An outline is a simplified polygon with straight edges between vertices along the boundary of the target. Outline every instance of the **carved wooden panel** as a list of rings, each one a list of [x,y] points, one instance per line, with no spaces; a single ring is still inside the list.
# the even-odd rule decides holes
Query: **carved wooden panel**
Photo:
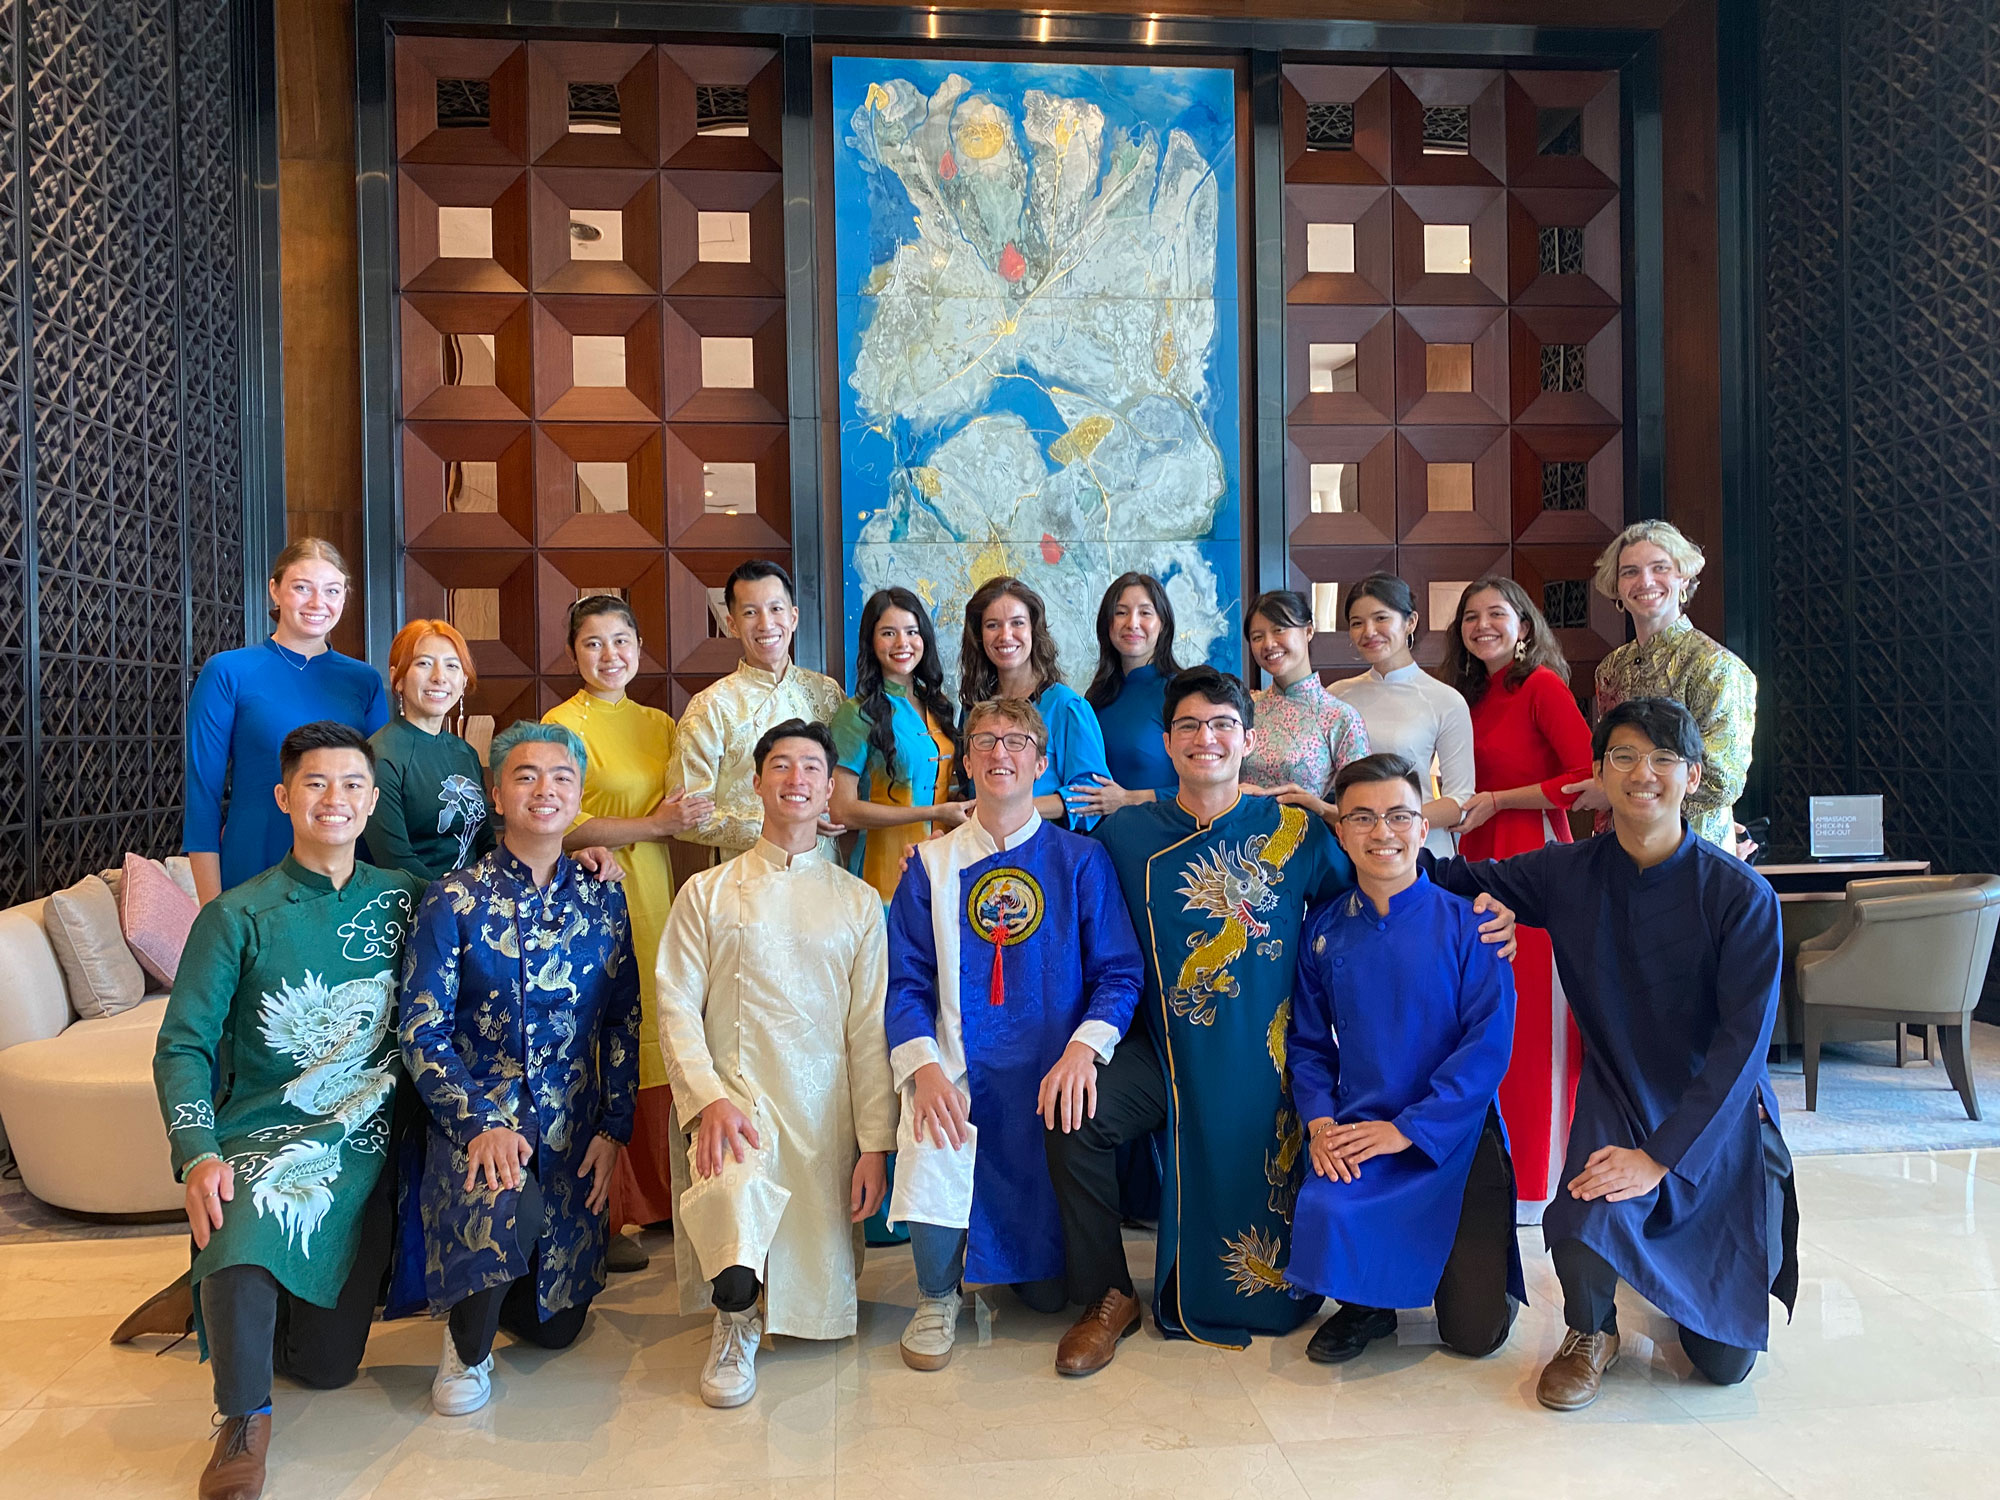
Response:
[[[506,720],[546,710],[578,686],[564,647],[567,609],[582,593],[615,591],[631,602],[644,638],[637,698],[674,709],[736,658],[713,615],[710,591],[748,555],[789,561],[791,503],[786,428],[779,62],[770,49],[593,42],[521,43],[402,36],[396,43],[405,609],[471,622],[481,679],[471,710]]]

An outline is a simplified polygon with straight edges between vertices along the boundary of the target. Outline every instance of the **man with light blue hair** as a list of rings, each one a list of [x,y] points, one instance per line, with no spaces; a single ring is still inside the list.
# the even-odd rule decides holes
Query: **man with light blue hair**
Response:
[[[639,988],[625,897],[619,885],[591,880],[561,848],[579,809],[588,756],[577,736],[565,726],[523,721],[495,736],[489,758],[501,839],[490,854],[431,885],[415,920],[405,959],[400,1037],[405,1065],[430,1115],[418,1199],[423,1231],[422,1274],[430,1307],[449,1316],[432,1401],[442,1415],[464,1415],[484,1405],[490,1394],[493,1341],[503,1325],[519,1341],[557,1350],[575,1341],[605,1277],[606,1208],[613,1170],[632,1130],[638,1081]]]

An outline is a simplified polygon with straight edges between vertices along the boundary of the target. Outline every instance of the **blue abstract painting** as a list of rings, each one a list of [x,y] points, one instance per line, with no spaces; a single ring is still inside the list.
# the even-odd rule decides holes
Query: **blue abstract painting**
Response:
[[[1130,569],[1160,577],[1175,607],[1178,659],[1236,669],[1241,608],[1239,315],[1234,74],[1229,70],[835,57],[832,61],[842,533],[847,660],[852,661],[866,595],[892,583],[913,588],[934,610],[948,681],[954,681],[964,601],[983,581],[1003,573],[1022,577],[1047,601],[1066,679],[1086,684],[1096,663],[1095,610],[1110,579]]]

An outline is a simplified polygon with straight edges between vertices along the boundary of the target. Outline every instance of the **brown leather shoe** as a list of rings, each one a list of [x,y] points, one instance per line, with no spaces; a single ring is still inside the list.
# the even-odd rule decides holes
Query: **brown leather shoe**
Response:
[[[199,1481],[198,1500],[259,1500],[264,1488],[272,1419],[269,1411],[225,1419],[218,1430],[212,1455]]]
[[[156,1334],[176,1338],[182,1337],[193,1331],[194,1308],[190,1274],[184,1272],[177,1280],[148,1298],[124,1318],[109,1339],[115,1345],[128,1344],[140,1335]]]
[[[1536,1396],[1541,1404],[1554,1411],[1574,1411],[1586,1407],[1598,1397],[1603,1375],[1616,1363],[1619,1352],[1618,1334],[1604,1332],[1585,1334],[1570,1328],[1556,1354],[1541,1373]]]
[[[1141,1305],[1129,1294],[1111,1288],[1090,1306],[1060,1340],[1056,1357],[1056,1371],[1064,1376],[1085,1376],[1101,1370],[1114,1359],[1120,1341],[1138,1331],[1142,1325]]]

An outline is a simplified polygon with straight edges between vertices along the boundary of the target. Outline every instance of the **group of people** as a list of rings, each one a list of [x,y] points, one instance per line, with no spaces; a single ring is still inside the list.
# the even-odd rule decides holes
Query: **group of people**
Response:
[[[1766,1340],[1768,1294],[1791,1299],[1796,1212],[1765,1061],[1780,954],[1775,897],[1728,848],[1755,704],[1748,671],[1684,618],[1701,553],[1657,521],[1630,528],[1605,551],[1597,584],[1633,617],[1636,637],[1599,670],[1596,729],[1583,721],[1554,632],[1519,584],[1494,576],[1466,588],[1439,680],[1415,664],[1420,622],[1407,584],[1378,574],[1347,590],[1348,632],[1370,670],[1328,689],[1313,666],[1311,611],[1288,590],[1253,599],[1243,633],[1268,688],[1176,660],[1169,590],[1141,573],[1115,579],[1098,612],[1099,665],[1084,695],[1062,682],[1042,599],[1015,578],[990,579],[966,606],[957,694],[947,692],[929,609],[908,589],[882,589],[863,608],[853,696],[789,659],[798,613],[785,571],[757,560],[732,573],[722,601],[743,661],[673,718],[630,697],[642,645],[631,609],[613,594],[579,599],[568,625],[581,691],[477,751],[448,727],[474,681],[470,650],[447,621],[413,620],[393,642],[389,681],[327,647],[349,579],[330,546],[302,540],[273,565],[271,639],[210,661],[190,699],[187,843],[204,903],[178,973],[154,1068],[195,1245],[184,1301],[213,1369],[221,1424],[200,1493],[217,1500],[261,1493],[274,1373],[326,1387],[354,1377],[376,1307],[445,1320],[432,1404],[449,1416],[486,1404],[497,1332],[553,1349],[576,1340],[609,1273],[646,1264],[627,1226],[673,1222],[682,1311],[715,1310],[700,1398],[722,1408],[752,1399],[761,1340],[852,1335],[864,1222],[909,1236],[919,1296],[900,1346],[915,1371],[951,1360],[966,1286],[1007,1284],[1033,1310],[1081,1309],[1054,1351],[1062,1375],[1100,1371],[1143,1320],[1121,1233],[1137,1198],[1157,1224],[1152,1310],[1163,1333],[1229,1348],[1294,1330],[1332,1297],[1307,1354],[1337,1364],[1395,1330],[1398,1310],[1435,1305],[1441,1341],[1472,1357],[1500,1347],[1525,1296],[1515,1231],[1519,1204],[1543,1214],[1570,1330],[1539,1386],[1552,1409],[1587,1405],[1618,1351],[1613,1291],[1621,1278],[1674,1319],[1698,1371],[1739,1381]],[[719,857],[676,890],[669,840],[711,846]],[[1572,844],[1568,812],[1596,809],[1602,833]]]

